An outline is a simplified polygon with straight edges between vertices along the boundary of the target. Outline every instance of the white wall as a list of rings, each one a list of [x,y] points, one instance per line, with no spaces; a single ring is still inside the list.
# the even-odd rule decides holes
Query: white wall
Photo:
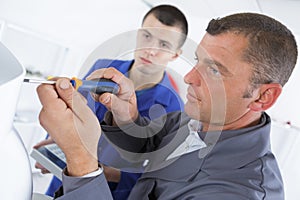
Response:
[[[109,1],[89,0],[84,1],[78,0],[25,0],[0,0],[0,19],[21,27],[40,36],[49,40],[54,41],[69,49],[68,56],[65,61],[62,74],[75,74],[80,70],[80,65],[88,54],[97,46],[114,35],[137,28],[141,23],[141,18],[148,9],[146,5],[140,1],[136,0],[119,1],[113,0]],[[130,6],[130,11],[124,8]]]
[[[124,1],[112,0],[108,1],[90,0],[85,1],[59,0],[0,0],[0,22],[4,21],[6,25],[11,24],[44,39],[61,45],[63,49],[67,49],[66,55],[57,66],[51,65],[54,69],[53,74],[46,75],[60,75],[73,76],[78,74],[85,60],[94,48],[118,34],[138,28],[141,23],[141,18],[145,13],[149,9],[145,2],[155,5],[166,2],[179,6],[187,16],[190,26],[190,31],[189,38],[197,43],[199,42],[208,21],[211,17],[222,16],[233,12],[250,11],[262,12],[275,17],[289,26],[297,36],[300,32],[300,28],[296,19],[299,19],[300,2],[296,1],[286,1],[280,0],[272,1],[268,0],[262,1],[247,0],[243,1],[233,0],[228,1],[224,4],[222,0],[206,1],[198,1],[192,0],[188,2],[176,0],[163,1],[153,0],[144,1],[136,0],[128,0]],[[294,125],[300,127],[300,116],[298,118],[300,97],[297,91],[300,84],[299,79],[299,61],[297,67],[292,77],[275,106],[268,112],[276,119],[282,121],[289,121]],[[192,65],[182,60],[178,60],[170,66],[176,72],[178,77],[182,77],[190,69]],[[40,58],[35,54],[34,50],[30,50],[31,55],[36,55],[36,59]],[[188,51],[194,51],[189,48]],[[2,34],[2,39],[5,38]]]
[[[191,1],[187,3],[183,1],[175,0],[164,1],[150,0],[146,1],[134,0],[119,1],[115,0],[106,1],[92,0],[83,1],[79,0],[75,1],[69,0],[0,0],[0,21],[5,22],[6,26],[11,24],[48,41],[61,45],[65,52],[64,56],[56,66],[48,61],[47,62],[52,68],[56,68],[51,75],[55,75],[76,76],[79,72],[89,54],[98,46],[109,39],[126,31],[130,31],[139,27],[141,23],[141,17],[148,11],[149,7],[145,2],[154,5],[167,2],[180,7],[187,17],[190,24],[189,39],[196,44],[199,42],[204,32],[208,19],[218,16],[222,16],[233,12],[250,11],[263,12],[275,17],[290,27],[295,34],[300,33],[300,29],[296,20],[300,14],[298,13],[300,2],[279,0],[273,1],[256,1],[252,0],[242,1],[233,0],[224,4],[223,1],[218,0],[210,1]],[[300,111],[300,106],[297,105],[300,100],[300,94],[296,92],[300,83],[298,78],[300,73],[299,62],[292,78],[287,85],[282,95],[274,107],[268,111],[276,119],[282,121],[289,121],[300,128],[300,118],[297,116]],[[186,53],[181,58],[170,65],[170,68],[175,70],[179,81],[183,81],[183,75],[193,66],[186,62],[186,56],[191,54],[192,58],[194,49],[189,46],[185,49]],[[40,58],[32,49],[26,53],[32,53],[32,60]],[[185,85],[180,85],[183,98],[185,98]],[[42,65],[47,68],[46,63],[37,63],[34,65]],[[8,47],[17,48],[11,42]],[[22,54],[17,52],[23,50],[15,50],[16,54]],[[1,39],[6,39],[3,35]],[[23,61],[22,56],[19,60]],[[27,65],[28,61],[23,62]]]

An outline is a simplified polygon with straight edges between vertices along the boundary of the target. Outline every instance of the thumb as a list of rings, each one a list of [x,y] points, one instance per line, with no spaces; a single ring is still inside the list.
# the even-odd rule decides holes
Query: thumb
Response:
[[[98,141],[100,137],[101,133],[101,129],[97,118],[91,109],[87,106],[86,101],[81,94],[74,89],[71,84],[69,79],[64,78],[58,80],[56,84],[56,89],[59,96],[65,103],[70,110],[72,110],[73,114],[75,115],[73,119],[74,125],[78,135],[76,135],[80,138],[81,144],[83,144],[86,150],[95,158],[97,158],[97,149]],[[87,134],[87,130],[88,132],[90,134]]]
[[[58,79],[56,83],[56,89],[59,96],[67,105],[70,108],[72,108],[73,94],[75,90],[74,89],[71,84],[69,79],[65,78],[60,78],[62,79]]]
[[[111,105],[112,101],[111,97],[112,99],[112,94],[108,93],[106,93],[102,94],[99,98],[99,102],[103,104],[108,110],[111,110]]]
[[[88,108],[86,104],[86,100],[82,97],[82,95],[75,90],[72,86],[69,79],[63,78],[58,80],[57,79],[56,88],[59,96],[73,112],[76,116],[80,118],[84,117],[86,112],[90,112],[90,109]]]

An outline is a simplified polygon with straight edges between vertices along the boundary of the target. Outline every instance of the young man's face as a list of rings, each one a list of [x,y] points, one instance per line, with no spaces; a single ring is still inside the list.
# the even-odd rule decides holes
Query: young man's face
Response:
[[[250,103],[256,100],[258,95],[258,90],[251,91],[252,97],[246,98],[244,97],[246,92],[249,87],[249,80],[252,73],[252,67],[242,59],[244,50],[248,46],[248,42],[245,37],[231,33],[225,33],[214,36],[207,34],[204,36],[196,51],[197,64],[193,68],[185,77],[185,82],[189,84],[187,96],[187,102],[185,106],[185,110],[190,117],[203,121],[205,129],[224,129],[234,129],[240,126],[254,114],[249,107]]]
[[[177,27],[168,26],[163,24],[156,18],[150,14],[145,20],[143,24],[141,29],[139,29],[137,36],[137,45],[135,53],[135,65],[137,69],[144,73],[152,74],[163,71],[169,62],[175,60],[179,56],[180,52],[179,44],[181,37],[181,29]]]

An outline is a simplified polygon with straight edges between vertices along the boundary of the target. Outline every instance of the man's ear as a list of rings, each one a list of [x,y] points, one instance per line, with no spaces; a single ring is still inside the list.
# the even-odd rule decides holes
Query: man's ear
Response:
[[[265,84],[260,87],[260,94],[258,98],[249,105],[249,108],[254,111],[264,111],[270,108],[274,104],[281,93],[282,89],[282,87],[280,84],[276,83],[272,83],[268,84]]]
[[[175,53],[172,57],[170,61],[173,61],[177,59],[182,53],[182,49],[177,49]]]

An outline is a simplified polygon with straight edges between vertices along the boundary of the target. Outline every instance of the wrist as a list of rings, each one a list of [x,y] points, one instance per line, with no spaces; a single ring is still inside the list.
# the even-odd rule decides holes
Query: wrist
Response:
[[[67,173],[69,176],[78,177],[83,176],[87,174],[91,173],[98,170],[99,168],[97,162],[87,162],[89,163],[81,162],[67,162]]]
[[[95,171],[98,170],[99,167],[97,159],[93,157],[93,156],[89,154],[87,155],[78,154],[71,157],[70,156],[66,156],[67,170],[69,176],[83,176],[90,173]]]

